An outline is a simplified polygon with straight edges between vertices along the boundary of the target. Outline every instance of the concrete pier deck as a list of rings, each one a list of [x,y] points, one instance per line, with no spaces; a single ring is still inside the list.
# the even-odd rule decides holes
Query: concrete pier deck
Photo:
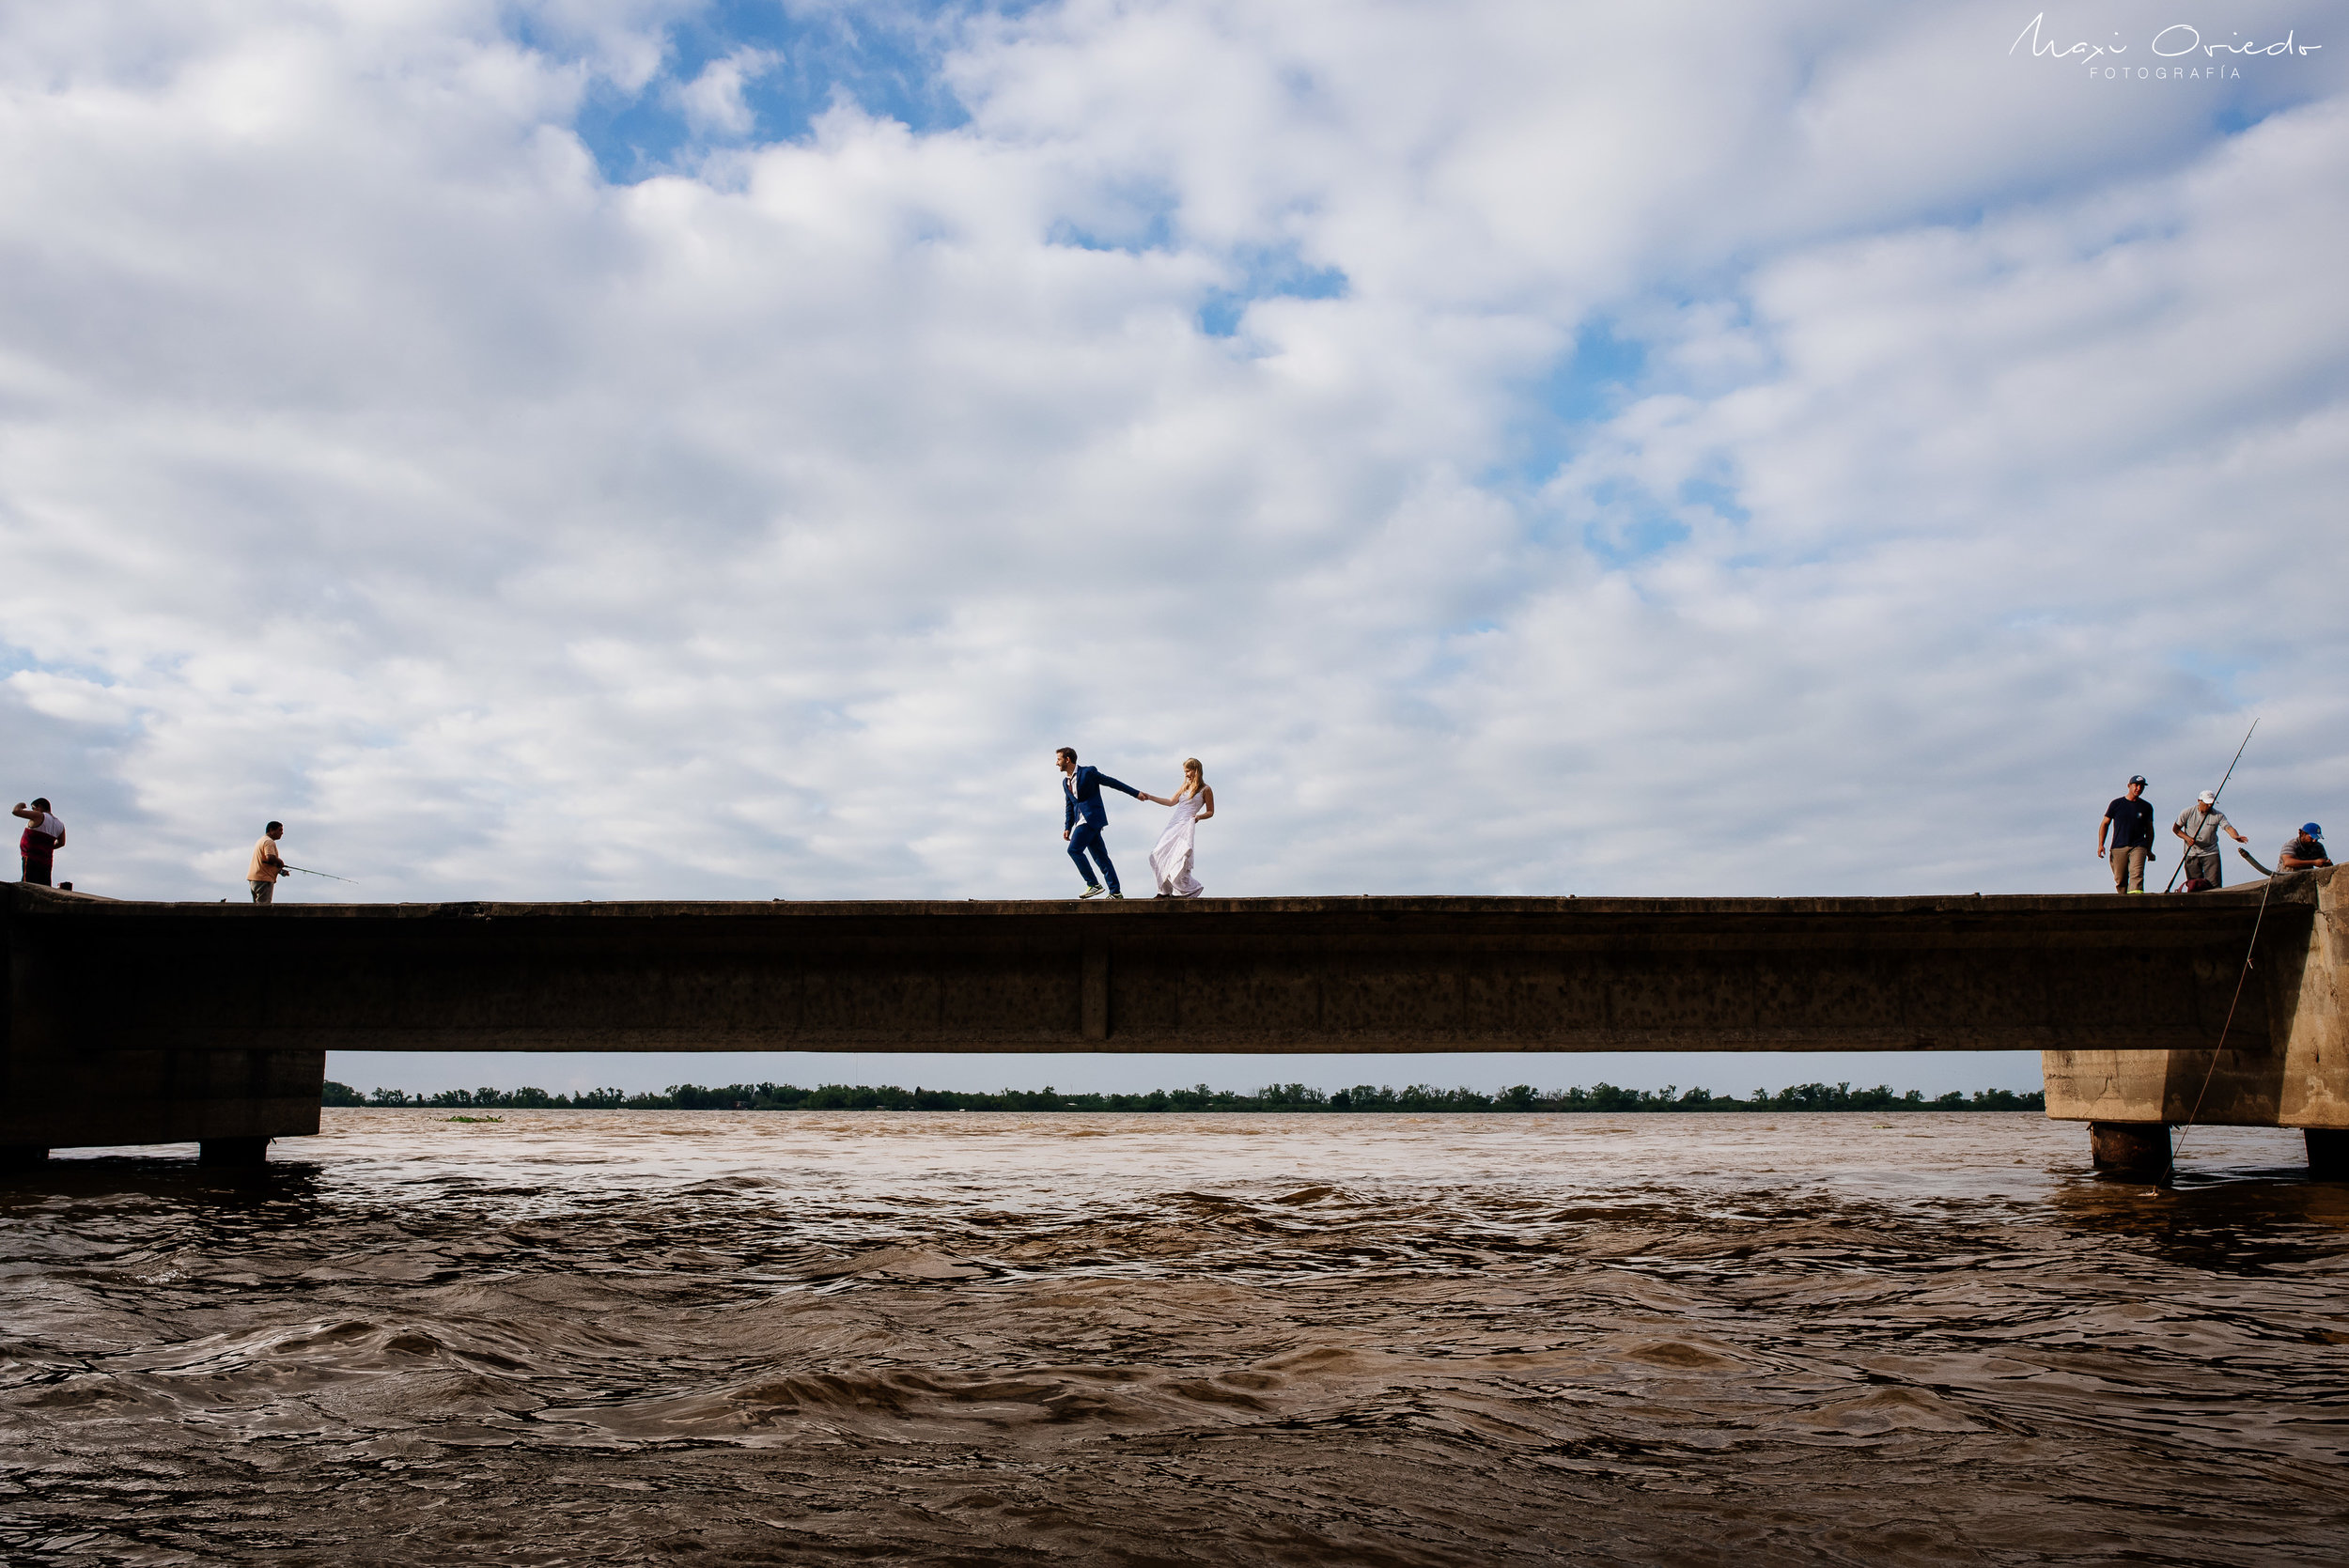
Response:
[[[252,906],[114,902],[16,884],[0,888],[11,971],[7,1037],[0,1058],[0,1147],[249,1139],[314,1132],[325,1050],[638,1050],[1280,1051],[2039,1049],[2046,1053],[2051,1114],[2108,1121],[2174,1121],[2179,1084],[2202,1079],[2230,1004],[2237,1013],[2201,1120],[2349,1127],[2349,1080],[2341,1074],[2330,873],[2301,874],[2248,889],[2170,898],[2092,895],[1843,899],[1311,898],[1124,902],[619,903]],[[2256,922],[2261,959],[2239,1003],[2233,995]]]

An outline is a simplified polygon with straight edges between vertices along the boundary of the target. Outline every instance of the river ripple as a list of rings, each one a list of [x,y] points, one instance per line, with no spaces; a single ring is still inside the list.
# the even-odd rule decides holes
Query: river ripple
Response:
[[[510,1111],[473,1126],[431,1110],[328,1110],[322,1138],[279,1142],[266,1172],[226,1173],[119,1151],[0,1180],[0,1545],[11,1562],[531,1563],[2338,1563],[2343,1560],[2349,1188],[2303,1182],[2295,1133],[2197,1131],[2175,1189],[2089,1180],[2085,1128],[2028,1115],[1235,1116]]]

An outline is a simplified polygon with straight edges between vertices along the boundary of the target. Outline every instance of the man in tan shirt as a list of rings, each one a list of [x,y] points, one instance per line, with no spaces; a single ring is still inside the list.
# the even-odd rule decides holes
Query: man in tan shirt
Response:
[[[272,821],[267,824],[265,834],[256,843],[248,868],[248,881],[253,903],[269,906],[272,901],[275,882],[287,869],[276,846],[284,831],[282,822]]]

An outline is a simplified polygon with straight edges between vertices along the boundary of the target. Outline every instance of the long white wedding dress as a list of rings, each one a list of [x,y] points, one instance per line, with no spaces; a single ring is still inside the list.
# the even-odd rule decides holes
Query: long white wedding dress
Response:
[[[1178,897],[1198,897],[1205,890],[1193,874],[1195,818],[1204,800],[1201,792],[1176,800],[1169,820],[1149,858],[1159,893]]]

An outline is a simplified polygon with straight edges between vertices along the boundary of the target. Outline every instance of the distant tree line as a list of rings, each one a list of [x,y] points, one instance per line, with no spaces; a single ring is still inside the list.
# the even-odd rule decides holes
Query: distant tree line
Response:
[[[1523,1084],[1489,1094],[1468,1088],[1359,1086],[1329,1093],[1299,1083],[1268,1085],[1252,1095],[1197,1086],[1139,1094],[1062,1094],[1053,1089],[972,1093],[920,1088],[832,1084],[811,1089],[769,1082],[708,1087],[679,1083],[658,1093],[629,1094],[611,1087],[561,1095],[538,1088],[451,1090],[423,1095],[379,1088],[367,1094],[332,1079],[324,1085],[323,1105],[336,1107],[702,1110],[706,1109],[1190,1112],[1308,1111],[1328,1112],[1543,1112],[2044,1111],[2045,1093],[1997,1089],[1927,1098],[1920,1092],[1812,1082],[1771,1093],[1758,1087],[1749,1098],[1715,1094],[1704,1089],[1645,1091],[1607,1084],[1544,1092]]]

